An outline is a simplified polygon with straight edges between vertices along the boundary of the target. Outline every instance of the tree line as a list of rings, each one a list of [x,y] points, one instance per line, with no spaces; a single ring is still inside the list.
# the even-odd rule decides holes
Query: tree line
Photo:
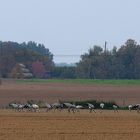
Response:
[[[89,49],[88,52],[82,55],[80,61],[75,65],[77,66],[69,67],[58,67],[54,65],[53,58],[53,54],[42,44],[38,44],[34,42],[31,41],[26,43],[8,42],[4,42],[0,41],[0,75],[3,77],[9,77],[10,74],[13,68],[17,63],[21,63],[25,65],[34,75],[35,78],[44,78],[44,74],[45,72],[49,72],[51,76],[51,78],[70,78],[75,79],[73,78],[98,79],[140,79],[140,46],[136,41],[132,39],[128,39],[124,45],[123,45],[117,49],[117,47],[113,47],[113,49],[109,50],[96,45]]]
[[[61,68],[61,67],[54,68],[54,77],[65,78],[76,78],[95,79],[140,79],[140,46],[136,41],[132,39],[128,39],[124,45],[122,45],[118,50],[116,46],[115,48],[114,46],[112,50],[103,49],[102,47],[96,45],[89,49],[88,52],[82,55],[81,56],[81,60],[77,63],[76,67],[65,67]]]
[[[23,43],[12,42],[8,41],[9,42],[4,42],[0,41],[0,74],[1,76],[6,78],[10,77],[11,72],[14,67],[17,63],[21,63],[25,65],[31,72],[33,71],[32,68],[32,64],[36,62],[41,62],[39,63],[43,64],[43,69],[44,67],[46,71],[51,71],[54,64],[53,61],[53,54],[42,44],[38,44],[34,42],[30,41],[27,43],[23,42]]]

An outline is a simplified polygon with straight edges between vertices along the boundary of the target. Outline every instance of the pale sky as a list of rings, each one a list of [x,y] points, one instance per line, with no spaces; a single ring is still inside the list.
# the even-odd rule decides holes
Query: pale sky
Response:
[[[70,63],[79,61],[79,57],[74,56],[68,57],[56,56],[59,55],[80,55],[86,52],[94,45],[98,45],[103,46],[105,41],[109,42],[108,43],[108,48],[112,48],[114,45],[118,47],[123,44],[124,44],[126,40],[130,38],[135,39],[139,44],[140,40],[140,0],[0,0],[0,41],[15,41],[20,43],[22,42],[33,41],[44,44],[55,55],[54,60],[56,62],[65,62]]]

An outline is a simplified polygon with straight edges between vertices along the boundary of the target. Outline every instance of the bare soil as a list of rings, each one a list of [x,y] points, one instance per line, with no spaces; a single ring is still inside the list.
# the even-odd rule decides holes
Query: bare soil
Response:
[[[55,83],[35,84],[29,84],[23,83],[18,84],[13,81],[4,81],[2,85],[0,85],[0,106],[3,106],[8,105],[9,102],[15,101],[26,102],[26,101],[31,99],[36,100],[41,100],[46,101],[49,103],[56,102],[59,100],[83,100],[92,99],[108,101],[116,101],[120,106],[131,104],[140,103],[140,86],[123,86],[103,85],[89,85],[71,84]]]
[[[90,113],[85,110],[78,113],[73,114],[69,114],[69,113],[65,111],[59,112],[47,112],[49,113],[43,112],[38,113],[20,112],[16,112],[9,110],[0,110],[0,140],[56,140],[139,140],[140,136],[140,118],[139,114],[135,112],[121,111],[119,113],[115,113],[112,111],[105,111],[102,113],[97,112],[96,114],[94,113]]]

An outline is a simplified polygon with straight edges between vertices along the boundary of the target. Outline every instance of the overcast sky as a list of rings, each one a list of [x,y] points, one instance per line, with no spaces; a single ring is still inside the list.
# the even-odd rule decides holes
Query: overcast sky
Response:
[[[0,0],[0,40],[5,41],[27,42],[31,40],[40,43],[42,43],[55,55],[54,60],[56,62],[65,62],[70,63],[79,61],[79,56],[64,57],[56,55],[80,55],[86,52],[94,45],[98,45],[103,46],[105,41],[109,42],[108,43],[108,48],[112,48],[114,45],[118,47],[124,43],[127,39],[132,38],[136,40],[139,44],[140,38],[140,0]]]

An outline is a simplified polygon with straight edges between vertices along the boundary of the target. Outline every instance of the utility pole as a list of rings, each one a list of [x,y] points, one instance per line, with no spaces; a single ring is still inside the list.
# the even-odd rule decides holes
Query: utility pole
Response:
[[[104,78],[108,77],[107,76],[107,62],[106,64],[107,58],[107,41],[105,41],[105,45],[104,48],[105,46],[104,51]]]
[[[105,41],[105,52],[106,54],[107,46],[107,41]]]

